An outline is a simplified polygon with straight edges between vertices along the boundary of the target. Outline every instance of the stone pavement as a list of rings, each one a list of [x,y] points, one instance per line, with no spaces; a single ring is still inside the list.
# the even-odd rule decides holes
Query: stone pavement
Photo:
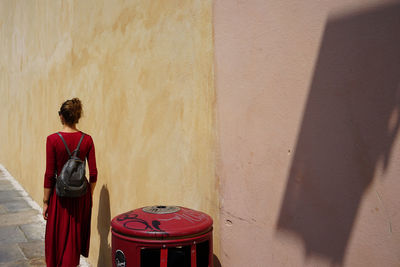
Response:
[[[42,266],[46,266],[44,258],[44,236],[45,222],[41,215],[41,209],[39,205],[31,199],[27,193],[0,163],[0,266],[9,267]],[[81,266],[90,266],[81,256]]]

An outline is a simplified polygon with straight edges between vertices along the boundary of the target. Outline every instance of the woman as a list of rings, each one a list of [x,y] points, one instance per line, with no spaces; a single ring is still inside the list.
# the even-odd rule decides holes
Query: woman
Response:
[[[90,235],[90,229],[92,202],[92,195],[97,179],[97,173],[94,144],[90,135],[85,134],[79,149],[79,157],[83,160],[87,158],[89,169],[89,179],[90,187],[83,196],[75,198],[57,196],[55,188],[55,173],[60,174],[62,167],[69,158],[68,153],[63,142],[57,133],[47,136],[46,151],[46,169],[44,181],[43,216],[47,220],[45,238],[45,251],[46,263],[48,267],[74,267],[79,265],[80,254],[88,258]],[[62,135],[70,151],[74,151],[83,133],[76,128],[76,126],[82,114],[82,106],[81,102],[77,97],[64,102],[61,106],[59,115],[63,128],[59,133]]]

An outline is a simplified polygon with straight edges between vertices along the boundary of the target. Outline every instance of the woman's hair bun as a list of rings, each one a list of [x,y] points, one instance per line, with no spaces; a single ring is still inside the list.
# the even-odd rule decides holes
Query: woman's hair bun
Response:
[[[71,103],[75,104],[79,104],[80,106],[81,102],[79,98],[74,98],[70,100],[73,102]]]
[[[73,107],[74,110],[80,110],[81,112],[82,108],[82,105],[80,100],[78,99],[80,98],[75,98],[71,99],[71,100]]]
[[[79,98],[74,98],[64,102],[61,106],[60,111],[60,113],[63,117],[66,124],[71,125],[78,123],[78,122],[81,117],[83,112],[82,108],[82,104]]]

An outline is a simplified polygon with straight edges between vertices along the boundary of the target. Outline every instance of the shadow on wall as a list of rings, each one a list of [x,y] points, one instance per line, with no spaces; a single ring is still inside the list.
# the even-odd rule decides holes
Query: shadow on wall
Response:
[[[100,248],[98,262],[97,266],[105,267],[112,266],[111,257],[111,247],[108,241],[108,237],[110,232],[110,222],[111,218],[110,211],[110,203],[109,192],[107,186],[103,185],[101,189],[99,203],[98,220],[97,227],[100,237]]]
[[[221,267],[221,263],[217,256],[214,254],[213,255],[213,267]]]
[[[378,8],[366,12],[328,20],[325,30],[302,122],[277,225],[277,232],[297,236],[304,242],[306,257],[315,254],[324,257],[336,264],[342,264],[348,242],[363,195],[377,174],[385,172],[390,159],[392,146],[399,129],[400,103],[400,4]]]

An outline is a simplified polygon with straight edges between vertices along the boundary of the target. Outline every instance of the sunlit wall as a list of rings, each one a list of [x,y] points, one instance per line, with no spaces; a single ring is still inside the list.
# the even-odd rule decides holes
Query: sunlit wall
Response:
[[[10,1],[0,1],[0,125],[0,161],[31,195],[40,204],[42,199],[46,136],[61,129],[57,112],[62,102],[73,97],[80,97],[84,106],[84,116],[77,127],[93,136],[95,144],[99,176],[94,198],[91,247],[89,259],[93,265],[106,266],[104,262],[110,262],[110,244],[109,221],[115,215],[141,206],[162,204],[185,206],[207,212],[218,222],[217,182],[215,176],[214,87],[213,82],[212,1],[114,1],[110,0],[76,1]]]

